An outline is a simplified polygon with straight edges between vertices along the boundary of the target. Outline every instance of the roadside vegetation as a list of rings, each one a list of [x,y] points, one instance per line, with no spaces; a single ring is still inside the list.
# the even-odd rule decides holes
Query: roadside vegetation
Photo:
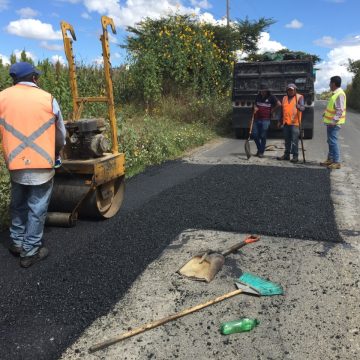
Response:
[[[346,91],[347,95],[347,105],[352,108],[357,110],[360,111],[360,60],[354,61],[353,61],[349,59],[349,61],[348,70],[354,74],[354,76],[351,84],[348,86]]]
[[[123,47],[127,52],[126,66],[114,68],[112,73],[115,101],[117,110],[120,150],[126,153],[127,176],[132,176],[142,171],[147,166],[178,157],[186,150],[203,144],[220,133],[229,131],[231,108],[231,76],[236,51],[245,51],[250,54],[256,52],[260,33],[268,28],[274,21],[263,17],[258,20],[238,20],[233,26],[227,27],[202,23],[195,17],[174,14],[157,20],[147,19],[133,27],[127,28],[129,35]],[[35,64],[43,73],[40,79],[40,86],[53,94],[60,104],[64,119],[72,119],[72,101],[68,76],[68,67],[59,63],[53,64],[47,59]],[[103,72],[101,67],[77,63],[77,77],[80,96],[97,96],[104,87]],[[0,164],[0,226],[6,223],[9,198],[9,177],[4,163],[1,157]],[[107,111],[103,104],[92,104],[84,108],[83,117],[107,117]],[[11,85],[11,79],[8,74],[9,66],[2,64],[0,58],[0,91]],[[20,60],[32,62],[23,50]],[[10,55],[10,63],[16,62],[16,55]]]

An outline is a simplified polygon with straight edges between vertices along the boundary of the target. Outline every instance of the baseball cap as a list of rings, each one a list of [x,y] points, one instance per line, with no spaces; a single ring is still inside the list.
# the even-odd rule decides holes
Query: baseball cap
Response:
[[[297,88],[295,84],[291,83],[287,85],[286,89],[291,89],[296,90]]]
[[[261,90],[265,90],[268,91],[269,90],[269,86],[268,88],[267,84],[263,83],[261,83],[259,87],[260,92]]]
[[[35,66],[30,63],[26,62],[19,62],[12,64],[9,70],[9,73],[11,77],[16,78],[22,78],[28,75],[33,74],[41,75],[42,73]]]

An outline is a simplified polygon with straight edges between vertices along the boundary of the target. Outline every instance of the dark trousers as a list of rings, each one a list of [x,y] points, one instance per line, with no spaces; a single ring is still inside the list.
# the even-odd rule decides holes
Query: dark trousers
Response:
[[[262,154],[265,152],[267,133],[268,129],[270,125],[270,120],[255,120],[253,126],[252,133],[252,137],[254,140],[256,144],[259,153]]]
[[[283,130],[285,141],[285,156],[290,156],[291,153],[295,159],[298,157],[298,149],[299,135],[300,135],[299,131],[299,127],[294,125],[288,125],[284,124]]]

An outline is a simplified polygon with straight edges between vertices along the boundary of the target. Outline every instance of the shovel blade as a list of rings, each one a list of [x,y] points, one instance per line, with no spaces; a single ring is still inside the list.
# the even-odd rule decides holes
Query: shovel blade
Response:
[[[217,273],[222,267],[225,260],[223,255],[216,253],[212,253],[214,254],[209,254],[204,257],[204,254],[199,254],[195,256],[182,267],[178,271],[178,273],[193,280],[204,281],[208,283],[211,282]]]
[[[248,160],[249,158],[250,160],[251,154],[250,141],[248,140],[245,141],[244,149],[245,147],[245,152]]]

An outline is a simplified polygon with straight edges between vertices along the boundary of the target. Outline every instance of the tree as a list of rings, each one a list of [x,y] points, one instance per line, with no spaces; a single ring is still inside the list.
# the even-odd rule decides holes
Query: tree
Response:
[[[354,76],[352,80],[352,82],[348,87],[346,91],[347,93],[347,99],[348,105],[358,110],[360,110],[360,60],[352,61],[354,60],[348,59],[348,65],[347,69],[354,74]]]
[[[164,95],[170,94],[176,96],[189,92],[201,97],[205,97],[225,94],[230,90],[232,68],[236,50],[247,51],[256,51],[258,40],[262,31],[272,24],[274,20],[262,18],[257,21],[251,21],[247,19],[233,23],[228,27],[203,23],[196,18],[186,15],[172,15],[155,20],[148,18],[139,23],[134,27],[126,28],[130,34],[127,38],[126,44],[122,46],[128,50],[132,83],[134,84],[134,95],[148,103],[157,101]]]

